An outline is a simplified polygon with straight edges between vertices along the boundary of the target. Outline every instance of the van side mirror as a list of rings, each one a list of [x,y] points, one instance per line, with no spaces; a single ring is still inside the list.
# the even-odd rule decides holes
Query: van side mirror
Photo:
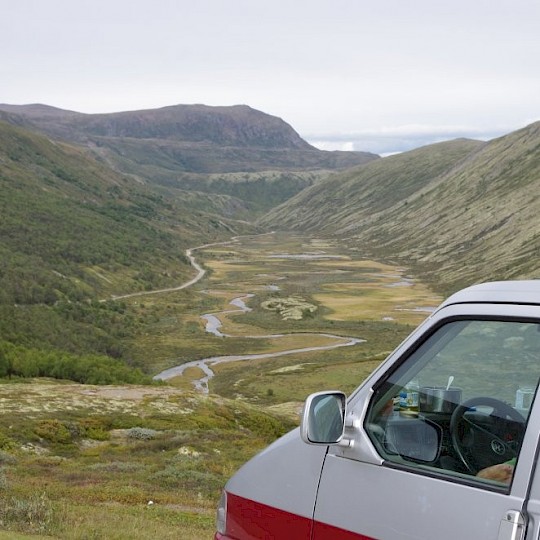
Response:
[[[303,441],[309,444],[327,445],[339,443],[343,437],[346,412],[346,397],[344,393],[336,391],[312,393],[306,400],[303,411],[300,427],[301,437]]]

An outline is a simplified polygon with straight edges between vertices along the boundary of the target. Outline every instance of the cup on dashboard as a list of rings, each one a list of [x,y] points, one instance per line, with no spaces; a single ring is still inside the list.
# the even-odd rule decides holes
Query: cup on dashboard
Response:
[[[445,387],[431,386],[425,386],[420,388],[419,395],[419,408],[421,412],[452,413],[457,406],[461,403],[462,395],[462,389],[457,387],[451,387],[447,389]]]

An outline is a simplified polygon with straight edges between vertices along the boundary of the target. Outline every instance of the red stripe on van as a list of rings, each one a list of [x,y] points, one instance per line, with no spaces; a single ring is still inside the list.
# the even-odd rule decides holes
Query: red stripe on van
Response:
[[[227,500],[227,537],[237,540],[254,540],[258,539],[267,540],[293,539],[298,540],[310,540],[311,534],[311,519],[303,517],[247,499],[228,493]]]
[[[310,518],[301,516],[228,493],[227,498],[227,535],[215,534],[215,540],[311,540],[312,527],[313,523]],[[322,523],[316,523],[313,540],[374,540],[365,536],[347,531]]]

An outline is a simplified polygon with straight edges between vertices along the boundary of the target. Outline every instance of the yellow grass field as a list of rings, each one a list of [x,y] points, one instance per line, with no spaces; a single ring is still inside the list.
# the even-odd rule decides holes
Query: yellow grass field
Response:
[[[374,283],[363,284],[353,283],[338,283],[324,286],[324,292],[313,295],[315,299],[333,312],[325,317],[331,320],[341,321],[362,320],[392,320],[407,324],[418,324],[430,314],[431,310],[440,304],[441,298],[433,293],[426,287],[420,284],[392,287]]]

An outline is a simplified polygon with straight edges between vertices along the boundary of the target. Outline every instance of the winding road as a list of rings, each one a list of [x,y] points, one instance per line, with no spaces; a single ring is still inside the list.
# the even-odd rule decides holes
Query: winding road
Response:
[[[191,264],[197,271],[197,275],[192,279],[178,286],[167,288],[148,291],[141,291],[117,296],[113,295],[109,300],[118,300],[128,298],[178,291],[189,287],[195,284],[202,279],[206,272],[207,271],[197,263],[193,255],[193,251],[213,246],[230,244],[236,242],[239,237],[234,237],[229,241],[206,244],[192,248],[187,249],[185,253]]]

